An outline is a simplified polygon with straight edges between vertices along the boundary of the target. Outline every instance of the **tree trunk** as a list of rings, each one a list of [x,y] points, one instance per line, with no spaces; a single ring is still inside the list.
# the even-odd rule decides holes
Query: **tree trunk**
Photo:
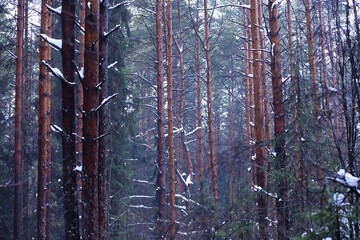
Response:
[[[82,237],[89,240],[98,239],[99,235],[98,208],[98,111],[94,110],[99,106],[98,88],[97,88],[99,77],[99,4],[99,0],[86,0],[85,29],[84,77],[83,87],[84,93],[84,103],[83,134],[84,137],[83,144],[83,218],[88,220],[83,222],[83,232]]]
[[[83,90],[83,84],[77,84],[77,102],[78,106],[77,113],[77,139],[76,143],[77,159],[77,166],[81,168],[83,159],[82,141],[81,137],[83,136],[83,101],[84,97]],[[79,220],[79,224],[80,230],[82,227],[83,217],[82,210],[82,171],[77,171],[77,191]],[[82,32],[82,30],[79,30],[79,63],[78,67],[79,71],[83,71],[84,65],[85,38],[85,33]],[[79,13],[79,20],[81,28],[85,30],[85,0],[80,0]]]
[[[165,131],[164,126],[165,122],[164,118],[164,78],[163,53],[162,30],[162,0],[156,0],[156,43],[157,65],[157,113],[158,117],[157,122],[157,150],[158,156],[157,163],[158,167],[157,182],[157,188],[156,192],[158,203],[158,207],[157,226],[159,233],[159,238],[164,238],[167,231],[167,226],[166,222],[167,218],[166,193],[166,174],[165,151]]]
[[[171,16],[172,18],[171,7],[171,0],[167,0],[167,55],[166,59],[167,65],[166,64],[167,74],[167,90],[168,112],[168,131],[169,153],[169,170],[170,192],[170,239],[176,239],[175,213],[175,172],[174,149],[173,126],[173,107],[172,90],[173,92],[172,85],[172,23]]]
[[[204,169],[203,148],[203,144],[202,123],[202,114],[201,93],[201,89],[200,56],[200,39],[198,34],[196,34],[196,63],[197,85],[197,100],[196,98],[197,106],[197,126],[199,129],[197,132],[197,141],[198,163],[198,170],[200,186],[200,192],[201,192],[203,184]],[[197,11],[196,18],[196,31],[199,32],[200,25],[199,20],[199,15]],[[198,0],[197,1],[197,7],[198,5]]]
[[[106,217],[107,209],[107,201],[106,197],[107,181],[107,137],[106,137],[109,119],[108,118],[108,109],[107,105],[106,105],[99,109],[99,136],[104,136],[99,139],[99,157],[99,216],[99,239],[107,239],[107,215]],[[100,29],[99,56],[99,82],[102,82],[101,88],[99,92],[99,101],[100,103],[108,97],[108,42],[107,37],[104,36],[104,32],[108,32],[108,0],[103,0],[100,4]]]
[[[23,34],[24,28],[23,24],[24,16],[24,0],[18,0],[17,10],[18,8],[17,17],[17,33],[16,56],[16,67],[15,102],[15,124],[14,147],[14,179],[16,184],[14,194],[14,240],[23,239],[23,194],[22,171],[22,128],[21,124],[22,120],[22,92],[23,70]]]
[[[262,96],[261,89],[261,76],[260,55],[259,46],[260,48],[259,39],[259,31],[257,26],[258,24],[257,0],[251,0],[250,3],[251,29],[252,40],[253,58],[253,66],[254,96],[255,118],[255,129],[256,151],[256,184],[263,189],[265,188],[266,184],[266,179],[264,167],[265,163],[265,149],[261,146],[264,141],[263,116]],[[266,238],[266,234],[267,222],[266,218],[267,214],[267,207],[266,200],[263,196],[259,196],[257,200],[258,205],[259,225],[260,229],[260,233],[263,238]]]
[[[180,132],[181,137],[182,149],[183,153],[185,156],[187,168],[187,174],[190,175],[191,180],[192,182],[193,176],[192,178],[193,170],[192,163],[189,150],[186,142],[186,133],[184,127],[184,100],[185,94],[184,90],[185,86],[185,77],[184,62],[183,55],[182,32],[181,15],[180,10],[180,2],[178,2],[178,9],[179,31],[179,43],[175,42],[178,51],[180,64],[180,90],[179,113],[179,120],[180,122],[179,127],[184,129]],[[190,186],[186,184],[186,194],[188,199],[190,199]],[[190,201],[188,201],[187,204],[187,208],[191,207],[190,206]]]
[[[212,96],[211,79],[211,64],[210,53],[209,30],[208,7],[208,1],[204,0],[204,17],[205,39],[204,38],[205,43],[206,65],[207,65],[206,70],[206,76],[207,98],[208,122],[208,126],[209,130],[208,135],[209,141],[210,161],[211,165],[212,183],[213,195],[216,205],[218,206],[219,197],[218,190],[217,171],[217,167],[215,151],[214,133],[213,118]]]
[[[72,133],[76,132],[75,119],[75,87],[63,81],[62,82],[62,126],[63,130],[62,139],[63,169],[63,181],[64,203],[65,231],[65,236],[67,240],[80,238],[79,219],[78,213],[77,192],[77,174],[74,170],[76,167],[76,160],[75,135]],[[75,37],[74,33],[75,15],[75,2],[68,0],[63,0],[62,3],[61,19],[62,25],[62,59],[63,75],[68,82],[74,82],[74,77],[75,71],[74,67],[75,51]]]
[[[330,126],[332,126],[331,121],[331,113],[329,97],[328,82],[327,67],[325,51],[325,42],[324,37],[325,39],[325,34],[323,25],[322,10],[322,4],[320,0],[318,3],[319,20],[320,34],[321,49],[322,65],[322,72],[324,84],[325,92],[325,112],[328,120],[330,124]],[[330,130],[330,135],[332,135],[332,133]]]
[[[46,218],[46,201],[49,190],[47,184],[47,177],[50,169],[49,166],[51,162],[50,130],[50,120],[51,102],[50,98],[51,94],[51,78],[45,67],[42,63],[44,61],[49,63],[51,60],[51,47],[44,41],[40,39],[40,60],[39,91],[39,114],[38,123],[39,127],[38,134],[38,184],[37,219],[38,223],[37,230],[37,238],[40,240],[46,239],[46,227],[47,223]],[[43,0],[41,8],[41,22],[40,33],[43,34],[50,35],[50,26],[49,26],[51,14],[44,4],[50,4],[50,0]]]
[[[329,54],[331,67],[332,81],[333,88],[337,89],[338,85],[338,82],[335,67],[335,63],[333,51],[334,51],[333,45],[332,30],[331,23],[330,12],[328,12],[328,21],[329,31],[328,29],[329,35],[329,41],[328,39],[329,45]],[[335,118],[335,128],[336,138],[340,136],[340,132],[339,109],[337,109],[341,106],[338,104],[338,98],[337,93],[333,98],[333,106]]]
[[[318,98],[318,90],[319,84],[318,80],[316,64],[316,60],[314,44],[314,37],[312,19],[312,15],[311,11],[312,9],[311,0],[305,0],[306,18],[307,37],[308,47],[309,68],[310,70],[310,79],[313,86],[311,88],[311,97],[313,102],[313,106],[312,111],[313,111],[314,119],[316,122],[320,122],[319,121],[318,117],[320,116],[320,102]]]
[[[269,0],[269,14],[270,36],[271,46],[272,44],[271,59],[272,87],[273,93],[274,117],[274,126],[275,148],[276,156],[275,165],[275,169],[281,172],[281,177],[278,184],[278,195],[281,200],[277,201],[276,205],[277,209],[278,227],[277,226],[279,239],[288,239],[289,221],[289,215],[287,207],[287,202],[288,198],[287,193],[287,180],[286,171],[287,165],[285,151],[285,109],[284,105],[282,84],[281,67],[281,53],[280,46],[278,5],[273,5],[277,0]]]

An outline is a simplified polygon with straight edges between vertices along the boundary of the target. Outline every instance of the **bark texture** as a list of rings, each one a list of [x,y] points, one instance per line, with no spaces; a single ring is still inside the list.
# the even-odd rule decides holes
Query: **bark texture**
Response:
[[[106,215],[107,211],[106,192],[107,186],[107,172],[106,174],[107,166],[107,137],[106,137],[108,126],[109,121],[108,116],[108,108],[106,103],[99,111],[99,137],[100,135],[99,144],[98,154],[99,160],[99,197],[99,239],[107,239],[107,219]],[[99,103],[105,100],[108,96],[108,38],[103,34],[108,32],[108,7],[109,3],[108,0],[103,0],[100,4],[100,28],[99,57],[99,82],[103,84],[101,84],[101,88],[99,92]]]
[[[253,84],[254,94],[255,120],[255,129],[256,151],[256,184],[264,190],[266,183],[266,179],[264,166],[265,164],[265,149],[262,145],[265,138],[263,122],[263,107],[262,103],[261,82],[261,78],[260,53],[259,49],[260,45],[258,23],[258,11],[257,0],[251,0],[250,3],[251,30],[251,34],[253,54],[253,78],[254,86]],[[263,239],[266,235],[267,222],[266,218],[267,214],[267,205],[266,200],[263,196],[259,196],[257,200],[258,206],[258,211],[259,219],[258,219],[260,230],[260,234]]]
[[[14,179],[16,184],[14,194],[14,240],[23,239],[23,195],[22,172],[22,128],[21,124],[22,120],[22,92],[23,70],[23,47],[24,17],[24,0],[18,0],[17,11],[17,29],[16,52],[16,73],[15,96],[15,123],[14,146]]]
[[[171,0],[168,0],[167,3],[167,47],[167,54],[166,58],[167,66],[166,64],[167,74],[167,91],[168,113],[168,133],[169,155],[169,171],[170,193],[170,239],[176,239],[175,212],[175,166],[174,151],[173,116],[173,101],[172,97],[173,93],[172,84],[172,23]]]
[[[75,135],[72,133],[76,132],[75,117],[75,86],[62,81],[62,130],[63,128],[62,141],[63,167],[63,181],[64,203],[65,231],[65,236],[67,240],[80,238],[79,219],[78,213],[77,192],[77,174],[74,170],[76,167],[76,150]],[[67,81],[73,83],[75,74],[74,62],[75,56],[75,37],[74,33],[75,15],[75,2],[71,0],[62,0],[62,7],[61,17],[62,29],[62,63],[63,75]]]
[[[156,192],[158,204],[158,213],[157,211],[158,218],[157,227],[160,237],[161,238],[165,237],[167,230],[166,220],[167,218],[166,193],[166,174],[165,151],[165,131],[164,126],[165,122],[164,118],[164,77],[163,54],[162,29],[162,0],[156,0],[156,43],[157,65],[156,64],[157,72],[157,113],[158,117],[157,122],[157,151],[158,157],[157,162],[158,166],[157,183],[157,188]]]
[[[211,66],[210,51],[209,32],[209,28],[208,5],[208,1],[204,0],[204,17],[205,39],[204,38],[205,43],[206,67],[206,77],[207,99],[208,123],[209,133],[208,131],[209,145],[210,155],[212,187],[213,192],[213,196],[215,200],[216,205],[218,205],[219,197],[218,188],[217,171],[217,167],[215,151],[214,133],[213,118],[212,94],[211,79]]]
[[[46,69],[44,64],[41,63],[44,61],[50,64],[51,58],[51,47],[44,41],[40,39],[40,59],[39,92],[39,112],[38,123],[39,127],[38,132],[38,188],[37,211],[37,238],[40,240],[46,239],[46,227],[47,223],[46,204],[47,195],[49,191],[47,184],[48,173],[50,169],[51,157],[50,134],[50,120],[51,102],[50,98],[51,94],[51,78],[49,73]],[[41,22],[40,33],[50,36],[50,26],[49,26],[51,14],[44,4],[50,4],[51,1],[47,0],[43,0],[41,8]]]
[[[98,89],[97,87],[99,78],[99,4],[99,0],[86,0],[85,27],[84,81],[83,83],[84,97],[83,138],[84,136],[83,145],[83,214],[83,218],[88,220],[83,222],[83,232],[82,237],[89,240],[98,239],[99,235],[98,200],[98,111],[95,111],[99,104]]]
[[[272,44],[271,59],[272,87],[273,93],[274,119],[274,126],[275,148],[276,155],[275,164],[275,169],[281,173],[281,177],[278,184],[278,195],[281,200],[276,201],[278,225],[277,227],[279,239],[288,239],[289,221],[289,215],[287,207],[288,198],[287,193],[287,184],[286,169],[287,165],[285,151],[285,110],[283,97],[283,93],[281,71],[281,57],[279,29],[278,12],[278,5],[274,5],[276,0],[269,0],[269,14],[270,36],[271,46]]]

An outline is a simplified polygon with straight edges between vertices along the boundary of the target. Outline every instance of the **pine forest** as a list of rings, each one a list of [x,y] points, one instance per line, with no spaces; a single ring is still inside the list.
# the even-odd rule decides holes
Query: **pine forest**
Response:
[[[57,240],[174,239],[282,240],[286,239],[323,240],[360,240],[360,0],[0,0],[0,240]]]

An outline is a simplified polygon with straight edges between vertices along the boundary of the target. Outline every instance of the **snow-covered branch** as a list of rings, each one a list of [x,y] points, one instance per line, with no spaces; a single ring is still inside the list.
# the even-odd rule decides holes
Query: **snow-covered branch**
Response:
[[[63,81],[67,84],[72,85],[70,86],[74,86],[77,84],[74,82],[70,82],[67,80],[65,78],[62,72],[57,68],[52,68],[44,59],[42,62],[46,67],[52,75]]]
[[[114,67],[118,62],[116,60],[115,62],[109,65],[108,66],[107,68],[108,70]]]
[[[101,103],[95,110],[96,111],[97,111],[106,104],[113,98],[117,96],[117,93],[114,94],[104,99]]]
[[[154,185],[156,184],[154,182],[150,182],[145,180],[138,179],[134,179],[133,181],[139,183],[147,184]]]
[[[113,10],[126,4],[130,2],[127,1],[123,1],[125,2],[118,3],[113,6],[111,6],[107,9],[109,10]]]
[[[336,174],[337,175],[333,178],[334,177],[329,177],[327,178],[343,185],[344,186],[353,190],[358,194],[360,194],[360,190],[358,187],[358,183],[360,180],[360,178],[354,176],[350,173],[347,173],[344,169],[340,169]]]
[[[52,47],[56,50],[61,51],[62,47],[62,40],[60,39],[56,39],[49,37],[45,34],[40,34],[40,37]]]
[[[114,27],[108,32],[104,32],[104,38],[108,38],[111,34],[120,28],[122,26],[119,24]]]
[[[202,128],[200,127],[196,127],[195,129],[188,133],[186,133],[186,136],[188,136],[193,134]]]
[[[61,15],[62,11],[62,6],[60,6],[56,8],[54,8],[50,6],[47,4],[45,4],[46,8],[47,8],[52,12],[56,14]]]

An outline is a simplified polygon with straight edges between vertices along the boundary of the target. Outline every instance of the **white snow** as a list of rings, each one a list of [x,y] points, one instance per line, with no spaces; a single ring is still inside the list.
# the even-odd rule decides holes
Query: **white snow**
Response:
[[[46,7],[53,12],[54,12],[59,15],[61,15],[62,9],[62,7],[60,6],[56,8],[54,8],[50,6],[47,4],[45,4]]]
[[[76,166],[74,169],[74,171],[82,172],[82,165],[80,166]]]
[[[55,50],[59,50],[59,52],[62,48],[62,40],[60,39],[56,39],[48,37],[46,34],[40,34],[41,38],[43,38],[43,40],[44,40],[52,46]]]
[[[338,90],[336,88],[332,87],[328,87],[328,90],[331,92],[337,92]]]
[[[108,64],[108,69],[110,69],[115,66],[118,62],[116,60],[115,62],[109,65]]]
[[[358,182],[360,179],[356,177],[351,174],[346,172],[344,169],[340,169],[337,173],[337,178],[336,176],[335,181],[339,182],[350,187],[357,187],[358,183]]]
[[[194,183],[191,181],[191,177],[192,173],[190,173],[186,179],[185,184],[186,186],[190,186],[189,185]]]
[[[343,194],[339,193],[336,192],[333,196],[333,199],[336,206],[342,206],[343,204],[343,203],[345,196]]]
[[[56,125],[50,125],[51,130],[54,132],[62,132],[63,131],[62,128]]]

